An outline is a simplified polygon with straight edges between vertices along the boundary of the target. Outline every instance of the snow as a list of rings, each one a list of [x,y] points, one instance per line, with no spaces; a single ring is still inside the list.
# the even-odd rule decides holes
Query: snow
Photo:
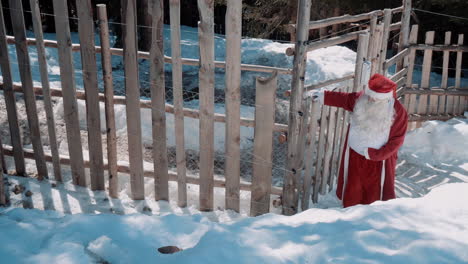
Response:
[[[0,253],[3,263],[13,263],[19,260],[23,263],[115,263],[272,263],[466,263],[468,259],[468,208],[465,203],[468,198],[468,183],[446,184],[434,190],[424,197],[415,199],[399,199],[386,202],[377,202],[369,206],[357,206],[346,209],[311,209],[291,217],[271,214],[254,218],[240,217],[230,211],[202,213],[188,209],[184,213],[167,211],[159,214],[146,214],[138,213],[125,215],[105,214],[64,214],[60,212],[32,209],[10,208],[0,209],[0,227],[2,231]],[[172,255],[162,255],[155,249],[168,245],[175,245],[185,250]]]

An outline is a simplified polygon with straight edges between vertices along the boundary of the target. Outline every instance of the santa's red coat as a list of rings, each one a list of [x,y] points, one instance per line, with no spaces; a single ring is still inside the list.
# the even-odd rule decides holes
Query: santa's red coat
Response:
[[[390,130],[388,141],[379,149],[368,148],[369,160],[348,147],[349,125],[344,147],[339,174],[336,193],[339,199],[343,200],[343,206],[347,207],[359,204],[369,204],[377,200],[387,200],[395,198],[394,181],[398,150],[403,143],[407,128],[408,116],[406,110],[396,99],[394,103],[395,118]],[[340,107],[352,112],[354,108],[356,101],[364,92],[354,93],[346,93],[325,91],[324,102],[326,105]],[[347,164],[347,175],[345,175],[345,162],[347,149],[349,152],[349,158]],[[383,186],[383,191],[381,194],[381,179],[384,179]],[[385,166],[384,172],[381,171],[383,166]]]

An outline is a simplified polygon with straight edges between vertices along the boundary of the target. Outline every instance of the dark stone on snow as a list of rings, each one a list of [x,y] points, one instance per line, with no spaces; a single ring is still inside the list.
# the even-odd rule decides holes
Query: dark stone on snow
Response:
[[[164,246],[166,247],[162,247],[158,248],[158,251],[163,254],[171,254],[184,250],[182,249],[181,249],[176,246]]]

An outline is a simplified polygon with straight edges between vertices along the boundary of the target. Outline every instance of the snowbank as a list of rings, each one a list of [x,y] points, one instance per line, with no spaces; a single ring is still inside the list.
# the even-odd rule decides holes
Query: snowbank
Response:
[[[416,130],[409,132],[406,137],[405,142],[401,150],[401,152],[430,163],[439,163],[468,162],[468,119],[455,118],[445,122],[441,121],[430,121],[423,123],[422,127]]]
[[[311,209],[291,217],[269,214],[254,218],[237,218],[230,212],[198,213],[179,215],[172,213],[161,215],[132,214],[122,216],[109,214],[87,215],[66,215],[58,212],[7,208],[0,211],[1,244],[0,253],[5,264],[20,261],[24,263],[89,263],[93,262],[130,263],[331,263],[468,263],[468,208],[466,204],[468,197],[468,184],[445,184],[421,199],[399,199],[387,202],[377,202],[369,206],[357,206],[346,209]],[[157,247],[175,245],[185,250],[172,255],[163,255],[157,252]]]

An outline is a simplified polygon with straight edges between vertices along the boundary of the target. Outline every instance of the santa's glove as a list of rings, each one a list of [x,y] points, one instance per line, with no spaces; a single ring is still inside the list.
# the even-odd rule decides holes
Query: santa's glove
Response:
[[[311,90],[313,91],[309,91],[304,94],[304,98],[313,98],[311,99],[315,102],[321,103],[319,104],[324,104],[324,91],[322,90]]]

